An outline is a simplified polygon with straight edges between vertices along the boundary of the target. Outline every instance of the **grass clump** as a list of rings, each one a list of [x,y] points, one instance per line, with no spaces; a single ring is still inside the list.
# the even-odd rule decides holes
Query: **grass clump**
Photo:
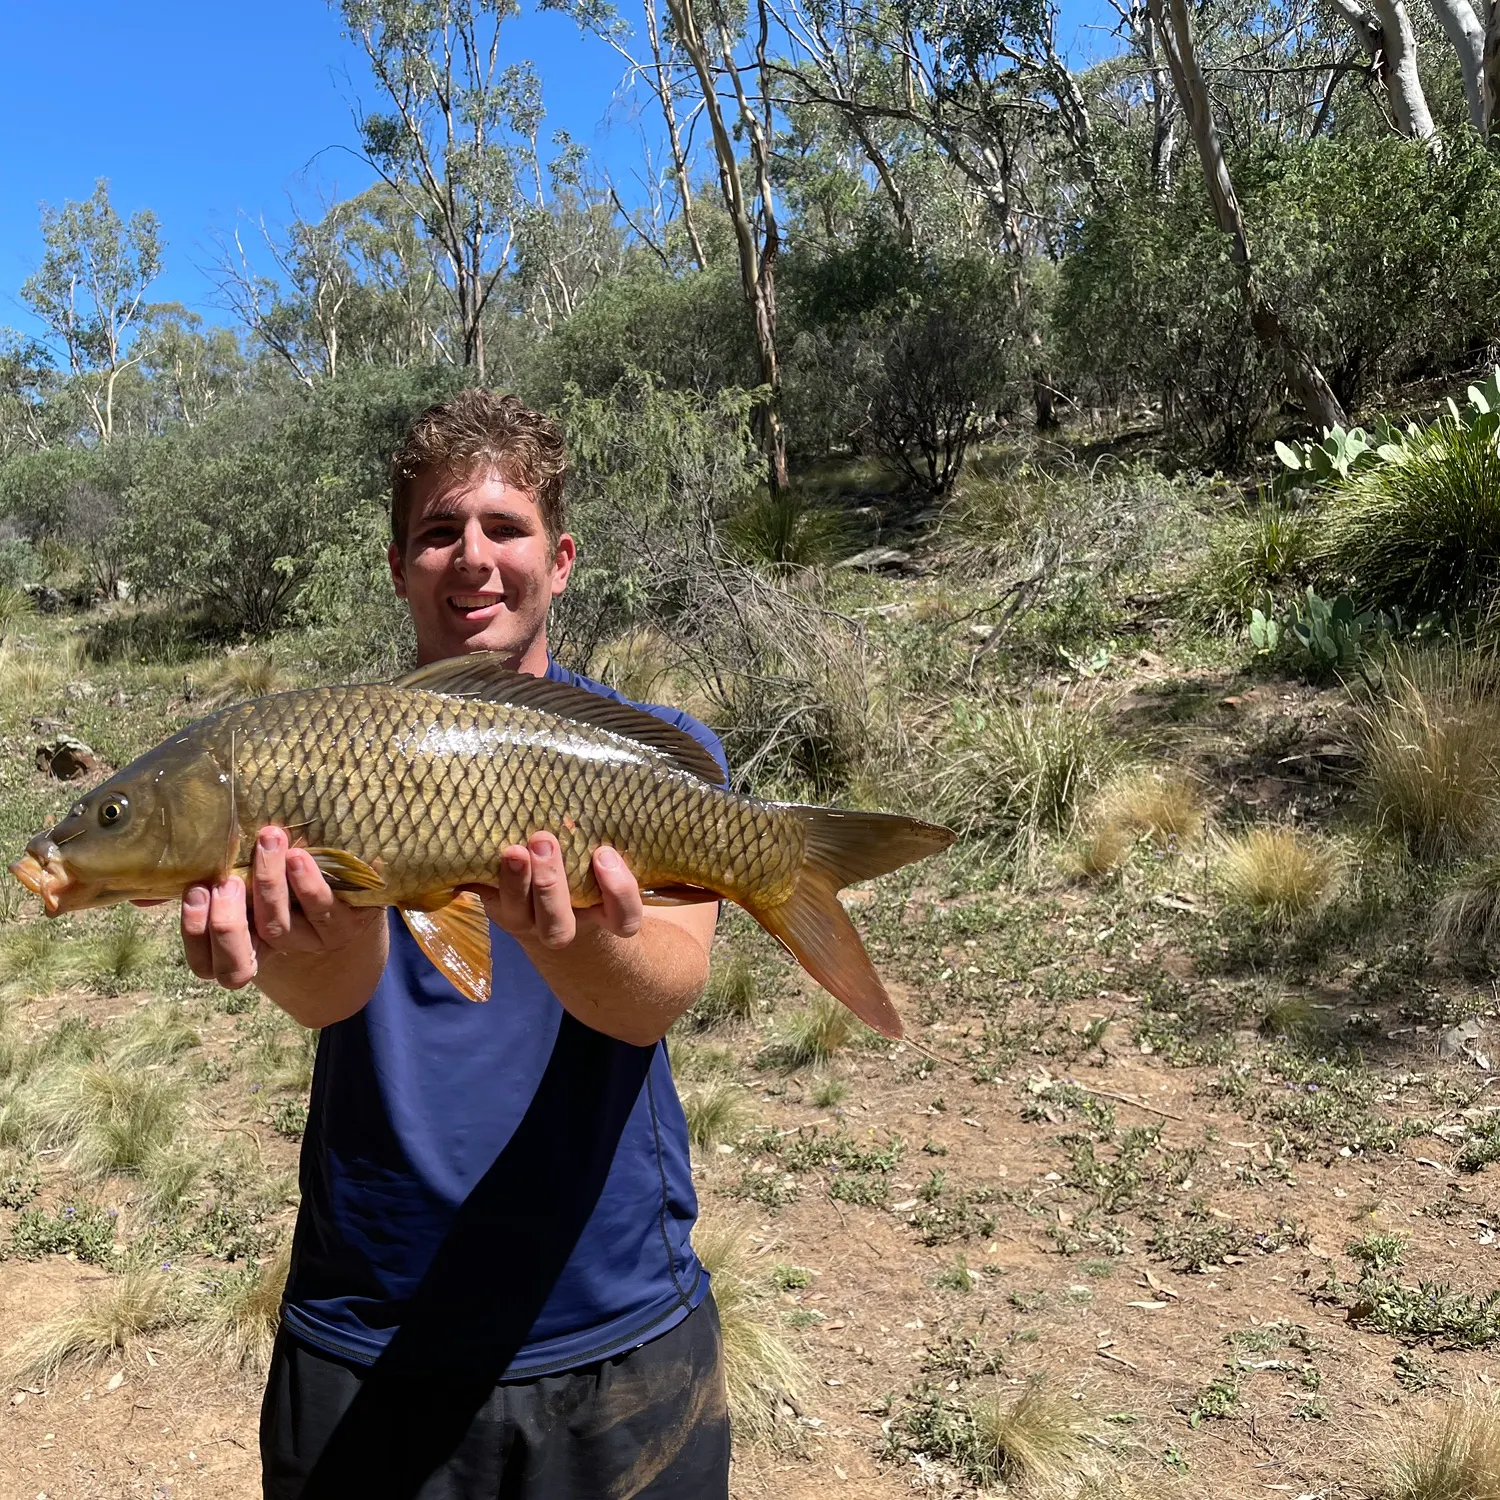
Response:
[[[11,1383],[27,1383],[51,1379],[68,1360],[97,1365],[115,1351],[126,1352],[137,1337],[165,1326],[174,1319],[175,1299],[169,1275],[157,1270],[134,1268],[86,1294],[75,1308],[33,1329],[8,1349],[2,1364]]]
[[[67,1147],[65,1163],[89,1177],[102,1177],[117,1172],[140,1173],[154,1153],[169,1145],[181,1117],[182,1099],[180,1086],[143,1072],[102,1061],[66,1067],[38,1082],[32,1101],[35,1122],[42,1136],[53,1145]]]
[[[204,675],[203,684],[208,694],[207,705],[234,703],[286,690],[294,684],[270,657],[246,652],[229,655],[211,665]]]
[[[177,1004],[156,1002],[143,1008],[132,1019],[121,1042],[109,1055],[114,1066],[130,1068],[170,1062],[185,1052],[201,1045],[201,1037]]]
[[[149,927],[135,908],[125,906],[118,911],[106,927],[86,945],[80,961],[81,974],[92,987],[111,994],[122,993],[138,985],[157,952],[157,945]]]
[[[865,1028],[843,1004],[829,995],[820,993],[814,996],[804,1008],[787,1013],[782,1019],[775,1040],[763,1055],[764,1060],[789,1069],[826,1063],[851,1043]]]
[[[1399,459],[1375,465],[1341,487],[1325,510],[1319,562],[1340,577],[1350,579],[1361,595],[1380,608],[1401,608],[1418,616],[1431,612],[1468,611],[1492,599],[1500,546],[1500,445],[1493,422],[1466,424],[1448,417],[1403,441]]]
[[[1121,864],[1139,839],[1146,838],[1159,850],[1174,852],[1200,835],[1204,820],[1202,797],[1197,785],[1181,774],[1154,768],[1136,768],[1120,773],[1107,783],[1094,801],[1087,818],[1087,836],[1078,854],[1081,872],[1092,877],[1108,874]]]
[[[1500,1500],[1500,1411],[1493,1396],[1479,1397],[1466,1392],[1460,1399],[1445,1403],[1440,1413],[1428,1415],[1397,1440],[1387,1462],[1385,1476],[1376,1493],[1383,1500]]]
[[[1500,942],[1500,858],[1490,858],[1481,863],[1462,878],[1437,904],[1434,910],[1433,946],[1440,952],[1457,960],[1489,959]]]
[[[196,1313],[192,1347],[198,1355],[211,1357],[227,1368],[261,1374],[267,1368],[280,1320],[281,1301],[290,1265],[291,1245],[289,1240],[265,1263],[231,1270],[214,1279]]]
[[[977,1470],[983,1477],[1010,1485],[1025,1484],[1039,1489],[1058,1488],[1082,1478],[1094,1466],[1090,1416],[1081,1404],[1037,1381],[1027,1386],[1018,1397],[1006,1402],[999,1393],[975,1403],[973,1410],[973,1437]]]
[[[782,1337],[774,1321],[767,1293],[750,1274],[745,1227],[728,1221],[700,1222],[694,1236],[696,1252],[710,1274],[722,1332],[725,1374],[731,1422],[738,1437],[750,1442],[764,1441],[781,1437],[800,1404],[807,1377],[800,1357]]]
[[[744,1120],[743,1090],[731,1080],[721,1078],[707,1082],[686,1095],[682,1100],[690,1141],[700,1149],[708,1149],[738,1133]]]
[[[1496,812],[1496,780],[1500,762],[1500,662],[1489,652],[1457,649],[1394,654],[1382,688],[1369,694],[1360,711],[1364,786],[1379,826],[1402,839],[1419,859],[1440,860],[1461,855],[1483,844],[1493,832]]]
[[[1009,856],[1030,854],[1047,835],[1069,831],[1085,798],[1105,783],[1119,755],[1096,706],[1035,697],[1019,704],[999,703],[976,709],[955,704],[958,741],[934,759],[935,769],[924,776],[918,799],[937,820],[956,828],[962,835],[993,841]]]
[[[1336,850],[1295,828],[1285,826],[1273,828],[1258,828],[1221,841],[1217,874],[1227,900],[1258,918],[1287,926],[1319,912],[1336,894],[1342,879],[1341,861]]]
[[[1208,553],[1191,587],[1193,612],[1211,624],[1241,626],[1252,608],[1262,604],[1267,595],[1280,596],[1305,579],[1314,547],[1314,522],[1309,512],[1293,510],[1263,495],[1259,503],[1221,524],[1210,537]]]
[[[849,547],[852,531],[847,517],[836,509],[810,505],[805,497],[787,489],[777,494],[761,494],[737,510],[725,526],[725,535],[732,549],[748,564],[770,572],[784,572],[826,565],[836,561]]]
[[[743,953],[731,953],[712,965],[708,982],[702,995],[689,1013],[694,1026],[704,1029],[730,1022],[745,1022],[753,1016],[758,995],[757,975],[752,961]]]

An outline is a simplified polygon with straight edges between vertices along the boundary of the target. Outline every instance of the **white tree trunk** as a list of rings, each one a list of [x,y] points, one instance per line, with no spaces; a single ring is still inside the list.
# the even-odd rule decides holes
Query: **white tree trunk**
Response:
[[[1483,80],[1483,58],[1485,42],[1485,27],[1469,0],[1431,0],[1433,9],[1458,57],[1472,126],[1483,136],[1486,132],[1486,111]]]
[[[1408,137],[1438,145],[1436,130],[1426,99],[1418,66],[1416,36],[1402,0],[1371,0],[1371,7],[1379,20],[1383,37],[1384,79],[1390,97],[1392,113],[1398,130]]]

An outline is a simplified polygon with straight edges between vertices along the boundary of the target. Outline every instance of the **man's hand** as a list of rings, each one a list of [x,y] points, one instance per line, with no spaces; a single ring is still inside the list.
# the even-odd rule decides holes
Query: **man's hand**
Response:
[[[285,830],[269,826],[259,832],[252,858],[250,902],[242,879],[231,875],[218,885],[196,884],[186,890],[182,899],[181,931],[187,965],[199,978],[215,980],[228,989],[240,989],[256,978],[263,959],[273,955],[324,955],[343,949],[366,935],[383,919],[383,907],[352,908],[336,897],[311,855],[301,849],[291,849]]]
[[[644,907],[639,885],[619,854],[607,845],[594,850],[592,867],[603,900],[597,905],[576,910],[572,905],[558,839],[548,832],[533,833],[525,845],[514,845],[502,851],[500,872],[495,888],[477,888],[492,921],[503,930],[520,939],[531,939],[550,949],[563,949],[573,942],[580,927],[593,926],[621,938],[633,938],[641,929]]]

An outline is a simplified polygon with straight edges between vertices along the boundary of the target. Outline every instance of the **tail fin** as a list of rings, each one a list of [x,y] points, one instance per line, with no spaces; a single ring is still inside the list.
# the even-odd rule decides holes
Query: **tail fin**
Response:
[[[897,815],[846,812],[816,807],[792,808],[806,824],[807,853],[792,895],[774,907],[746,906],[755,919],[790,950],[801,965],[824,987],[867,1024],[892,1039],[902,1036],[902,1023],[851,922],[838,899],[838,891],[850,883],[889,872],[947,847],[956,837],[951,830]]]

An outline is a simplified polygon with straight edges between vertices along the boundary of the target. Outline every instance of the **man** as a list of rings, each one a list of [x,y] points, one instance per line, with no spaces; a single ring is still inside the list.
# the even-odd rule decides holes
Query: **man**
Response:
[[[602,905],[572,910],[556,837],[544,829],[504,852],[494,885],[480,890],[492,921],[493,997],[486,1005],[464,1001],[423,956],[394,912],[345,907],[284,829],[260,834],[250,877],[184,893],[181,931],[190,968],[233,989],[251,982],[302,1024],[321,1029],[301,1165],[302,1199],[285,1302],[261,1420],[266,1500],[300,1497],[593,1497],[698,1500],[727,1495],[728,1431],[717,1316],[688,1236],[696,1213],[685,1124],[660,1039],[705,985],[716,906],[646,907],[628,867],[607,847],[593,857]],[[566,587],[576,548],[563,523],[564,449],[556,426],[511,398],[472,389],[423,414],[393,461],[391,576],[415,623],[419,664],[476,651],[494,652],[519,670],[620,696],[559,667],[547,654],[547,607]],[[652,708],[699,739],[724,761],[717,739],[686,715]]]

